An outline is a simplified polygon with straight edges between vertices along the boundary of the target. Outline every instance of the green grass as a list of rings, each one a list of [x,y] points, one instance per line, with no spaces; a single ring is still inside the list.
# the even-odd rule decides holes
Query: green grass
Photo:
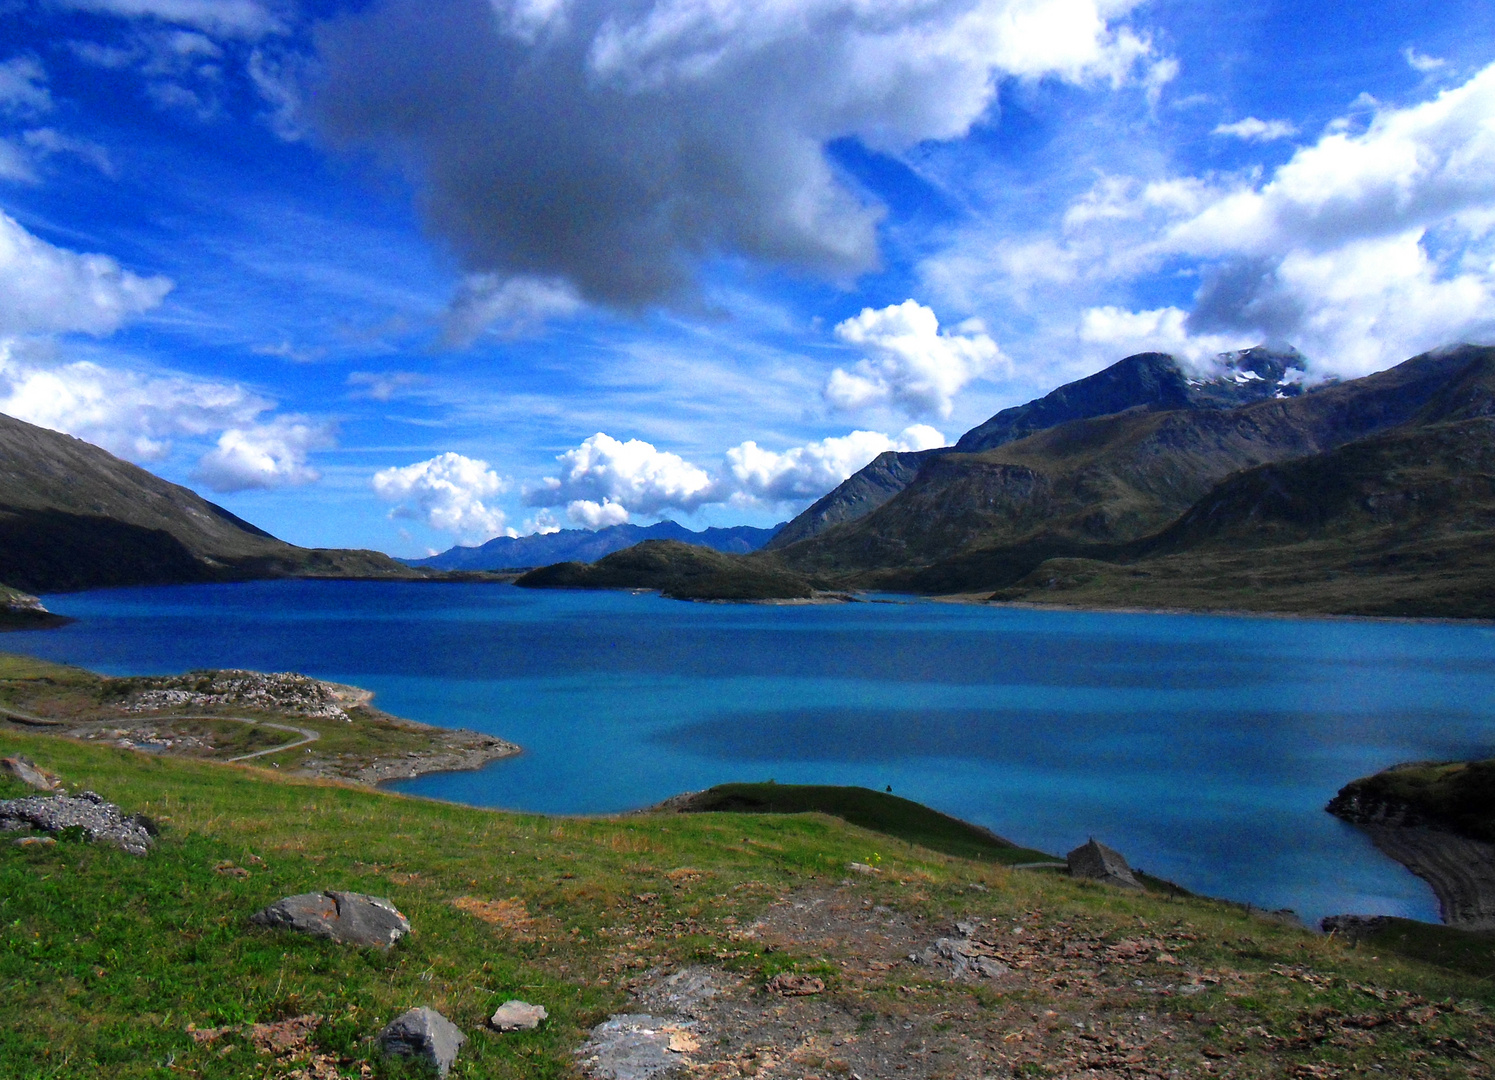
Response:
[[[934,851],[963,858],[992,861],[1008,865],[1053,860],[1055,856],[1019,846],[987,830],[899,796],[855,786],[793,785],[772,783],[726,783],[701,792],[679,806],[689,812],[727,812],[785,814],[822,813],[837,817],[851,824]]]
[[[1269,924],[1225,903],[1132,894],[946,855],[821,813],[636,815],[611,819],[558,818],[495,812],[321,782],[293,780],[262,769],[144,755],[47,736],[0,733],[0,754],[24,753],[48,770],[163,824],[157,848],[140,860],[105,846],[70,842],[39,849],[0,844],[0,1077],[271,1078],[287,1073],[232,1035],[209,1046],[196,1043],[187,1030],[322,1013],[321,1047],[389,1076],[370,1039],[391,1017],[417,1004],[438,1008],[469,1033],[454,1078],[573,1076],[572,1051],[605,1015],[631,1007],[622,982],[655,965],[716,962],[760,981],[783,969],[822,974],[838,995],[837,973],[813,951],[767,950],[734,931],[801,887],[839,888],[850,863],[877,854],[881,875],[853,877],[866,898],[944,925],[955,911],[1002,921],[1041,915],[1118,936],[1137,934],[1139,924],[1185,928],[1197,937],[1188,959],[1203,969],[1244,971],[1262,985],[1260,1022],[1285,1031],[1308,1008],[1352,997],[1357,983],[1398,986],[1437,1001],[1452,996],[1495,1005],[1495,987],[1470,975]],[[416,929],[389,952],[351,948],[251,926],[247,916],[280,896],[330,887],[390,897]],[[484,1033],[483,1019],[510,996],[545,1005],[552,1018],[536,1032],[500,1037]],[[1224,993],[1156,1001],[1154,1008],[1203,1017],[1244,1007]],[[512,903],[529,921],[491,924],[453,905],[462,898]],[[896,1006],[907,972],[845,1007],[882,1014]],[[1271,976],[1274,963],[1326,973],[1314,984]],[[1392,1047],[1385,1058],[1390,1076],[1407,1064]],[[982,990],[985,994],[1041,995],[1042,989]],[[23,793],[15,783],[0,781],[0,797]]]

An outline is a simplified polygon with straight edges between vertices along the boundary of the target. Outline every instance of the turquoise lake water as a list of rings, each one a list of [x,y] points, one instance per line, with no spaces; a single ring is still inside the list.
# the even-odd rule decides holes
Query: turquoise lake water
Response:
[[[605,813],[648,805],[673,794],[735,779],[884,786],[1028,845],[1061,854],[1093,835],[1125,853],[1133,864],[1199,892],[1317,917],[1336,911],[1438,917],[1430,890],[1321,808],[1343,783],[1400,761],[1495,756],[1495,628],[1473,625],[1034,611],[916,602],[794,607],[688,604],[628,593],[526,591],[507,586],[346,582],[262,582],[233,585],[110,590],[45,597],[51,609],[80,619],[63,630],[6,635],[1,647],[116,674],[168,673],[206,666],[295,671],[370,688],[388,712],[431,723],[477,729],[520,743],[525,754],[474,773],[422,777],[395,785],[402,791],[476,804],[554,813]]]

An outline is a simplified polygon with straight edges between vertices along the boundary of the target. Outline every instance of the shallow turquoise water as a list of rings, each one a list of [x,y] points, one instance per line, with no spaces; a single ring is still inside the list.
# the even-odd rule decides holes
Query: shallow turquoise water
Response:
[[[1495,631],[1487,626],[1034,611],[918,603],[785,607],[688,604],[623,593],[533,592],[505,586],[327,582],[263,582],[237,585],[113,590],[46,597],[48,607],[81,620],[62,630],[8,635],[2,646],[119,675],[223,667],[297,671],[372,688],[384,710],[423,721],[488,731],[524,745],[526,754],[475,773],[425,777],[400,783],[400,790],[464,802],[554,813],[616,812],[730,779],[884,786],[1043,850],[1062,853],[1094,834],[1149,871],[1205,893],[1318,916],[1345,911],[1437,918],[1427,887],[1321,809],[1342,783],[1399,761],[1495,755]]]

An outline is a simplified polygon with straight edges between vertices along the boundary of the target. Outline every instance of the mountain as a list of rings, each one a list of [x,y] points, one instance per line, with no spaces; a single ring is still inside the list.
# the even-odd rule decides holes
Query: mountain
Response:
[[[1466,347],[1418,357],[1384,372],[1293,396],[1269,397],[1235,408],[1134,406],[1113,414],[1070,421],[975,454],[948,453],[929,459],[905,488],[875,511],[775,552],[788,570],[837,580],[843,586],[943,593],[1011,586],[1046,559],[1056,557],[1114,558],[1129,553],[1128,546],[1169,526],[1228,476],[1255,466],[1314,455],[1399,426],[1431,423],[1480,398],[1480,375],[1495,359],[1495,350]]]
[[[1231,409],[1262,400],[1295,397],[1303,393],[1303,358],[1293,350],[1279,352],[1259,347],[1220,357],[1221,375],[1206,379],[1187,371],[1170,355],[1155,352],[1132,355],[1098,373],[1056,389],[1044,397],[1002,411],[964,435],[953,447],[917,452],[886,452],[791,521],[767,547],[780,549],[872,512],[905,488],[931,459],[953,453],[970,454],[990,450],[1072,421],[1109,415],[1140,407],[1149,411]]]
[[[588,563],[647,540],[670,540],[723,552],[741,554],[757,550],[773,538],[783,524],[767,529],[748,526],[725,528],[711,527],[698,532],[667,520],[648,526],[625,524],[594,530],[570,530],[519,537],[498,537],[476,547],[455,547],[429,558],[401,560],[407,565],[447,571],[514,569],[549,565],[560,562]]]
[[[757,562],[699,546],[668,540],[650,540],[611,554],[591,564],[565,562],[533,570],[517,579],[515,585],[530,588],[650,588],[677,599],[716,600],[803,599],[814,595],[815,584],[770,562]]]
[[[1292,394],[1281,381],[1292,376],[1241,380],[1244,404],[1208,403],[1161,393],[1110,414],[1072,419],[1022,435],[1022,423],[986,424],[984,439],[1021,436],[969,454],[953,449],[924,456],[912,478],[878,507],[798,541],[726,561],[715,569],[717,589],[728,592],[732,570],[796,590],[881,590],[1079,605],[1495,617],[1495,348],[1463,346],[1428,353],[1371,376]],[[661,551],[652,563],[613,567],[607,583],[650,588],[676,574]],[[1134,374],[1168,372],[1154,355],[1131,358]],[[1233,394],[1218,384],[1188,393]],[[1034,408],[1026,414],[1036,424],[1049,419]]]
[[[0,415],[0,581],[31,593],[125,585],[182,583],[290,576],[369,577],[410,577],[412,571],[379,552],[300,548],[280,540],[183,487],[170,483],[83,440]]]

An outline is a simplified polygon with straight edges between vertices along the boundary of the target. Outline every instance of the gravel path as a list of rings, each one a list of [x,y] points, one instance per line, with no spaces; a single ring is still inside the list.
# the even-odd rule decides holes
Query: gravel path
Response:
[[[138,723],[146,719],[170,721],[229,721],[281,730],[301,736],[300,740],[226,759],[230,762],[241,762],[302,747],[320,739],[320,734],[314,730],[278,723],[249,718],[220,715],[194,715],[154,717],[143,717],[138,714],[128,714],[123,716],[92,719],[87,723]],[[7,707],[0,711],[6,717],[32,726],[67,726],[69,722],[33,716]]]

